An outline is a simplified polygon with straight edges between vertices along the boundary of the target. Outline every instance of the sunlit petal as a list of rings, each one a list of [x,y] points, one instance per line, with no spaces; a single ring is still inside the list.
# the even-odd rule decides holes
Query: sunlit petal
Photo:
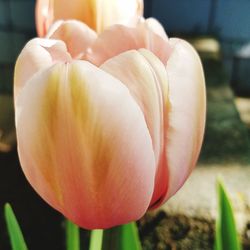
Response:
[[[68,54],[67,49],[65,45],[62,41],[36,38],[28,42],[22,51],[17,60],[15,68],[14,85],[14,92],[16,97],[26,83],[34,74],[40,70],[52,65],[53,64],[58,61],[70,61],[71,59],[70,55]]]
[[[125,223],[140,218],[148,208],[153,191],[155,171],[155,158],[150,135],[142,111],[125,85],[115,78],[87,62],[76,61],[70,64],[57,64],[51,68],[36,74],[25,86],[17,99],[16,110],[16,122],[19,154],[22,167],[28,180],[41,196],[50,204],[74,222],[85,228],[105,228]]]

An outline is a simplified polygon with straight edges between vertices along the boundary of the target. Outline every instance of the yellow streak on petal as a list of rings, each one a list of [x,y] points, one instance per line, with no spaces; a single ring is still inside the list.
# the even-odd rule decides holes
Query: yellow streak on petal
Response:
[[[58,167],[56,164],[55,157],[57,134],[57,129],[59,117],[58,116],[58,101],[59,95],[60,73],[62,73],[58,70],[51,70],[51,73],[45,83],[46,87],[43,98],[43,104],[39,119],[37,120],[41,121],[40,130],[37,134],[38,138],[33,141],[36,143],[33,148],[36,148],[37,150],[39,161],[36,161],[39,165],[38,169],[40,170],[42,175],[51,189],[55,195],[57,200],[62,207],[63,203],[63,198],[57,176]]]
[[[99,120],[96,112],[100,112],[95,110],[90,97],[87,84],[85,84],[83,78],[79,79],[79,70],[73,64],[69,72],[68,79],[70,89],[73,115],[73,119],[75,119],[77,126],[76,128],[79,133],[79,136],[81,139],[82,146],[85,150],[84,154],[86,155],[84,164],[84,173],[87,169],[90,177],[91,176],[93,185],[91,190],[97,194],[99,194],[98,190],[102,189],[102,185],[105,181],[105,176],[107,176],[112,156],[112,151],[110,142],[110,138],[107,138],[103,132],[102,125]]]

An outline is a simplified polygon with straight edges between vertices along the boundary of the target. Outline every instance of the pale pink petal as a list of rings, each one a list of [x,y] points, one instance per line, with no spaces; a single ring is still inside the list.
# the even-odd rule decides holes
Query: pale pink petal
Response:
[[[177,192],[191,172],[195,165],[200,151],[203,138],[205,122],[206,106],[205,83],[202,66],[201,62],[197,53],[188,43],[183,40],[177,39],[170,39],[170,42],[173,47],[173,51],[169,59],[166,67],[169,83],[169,93],[170,105],[168,117],[168,130],[166,134],[166,163],[169,170],[169,188],[163,197],[159,201],[158,205],[169,198]]]
[[[146,24],[151,31],[152,31],[158,35],[163,39],[166,41],[168,41],[169,40],[167,35],[164,29],[164,28],[158,20],[154,18],[147,18],[149,19],[145,19]]]
[[[143,111],[145,118],[152,140],[154,150],[157,169],[157,173],[155,180],[154,194],[150,202],[154,204],[166,191],[168,180],[168,169],[164,161],[165,159],[165,151],[166,147],[164,139],[165,135],[167,132],[167,122],[168,88],[168,81],[165,67],[161,61],[153,54],[149,50],[141,49],[138,51],[131,51],[125,52],[105,62],[101,67],[104,70],[122,81],[128,88],[140,107]]]
[[[167,165],[167,160],[165,154],[167,147],[167,142],[165,139],[168,133],[168,114],[170,105],[169,100],[169,86],[167,73],[165,67],[159,59],[153,55],[150,51],[141,48],[140,52],[144,57],[148,63],[151,67],[151,71],[153,72],[159,87],[161,91],[161,95],[159,96],[161,107],[161,115],[160,119],[161,125],[160,129],[161,137],[161,144],[160,142],[161,149],[158,161],[157,168],[157,172],[155,177],[155,181],[154,192],[151,200],[150,207],[154,207],[168,190],[169,172]]]
[[[97,38],[97,36],[96,32],[91,29],[85,24],[76,20],[69,20],[65,21],[58,21],[53,24],[48,32],[48,33],[46,37],[51,39],[55,39],[62,40],[66,44],[68,51],[71,55],[74,58],[78,58],[83,57],[87,50]]]
[[[163,104],[162,95],[162,90],[155,71],[154,71],[149,63],[139,51],[130,50],[110,59],[100,66],[100,68],[112,75],[124,83],[140,107],[144,114],[147,125],[151,136],[155,154],[156,162],[157,166],[160,155],[162,141],[162,132],[163,112],[162,108]],[[161,64],[162,74],[166,73],[164,65],[160,61],[156,61]],[[151,53],[149,52],[152,57],[156,57]]]
[[[150,135],[142,112],[125,85],[115,78],[85,61],[76,61],[70,64],[57,64],[50,69],[37,73],[25,86],[18,97],[16,119],[18,146],[21,165],[29,181],[39,194],[50,204],[71,220],[82,227],[90,229],[110,227],[138,219],[144,214],[149,205],[153,190],[155,171],[155,159]]]
[[[15,67],[14,86],[14,92],[16,97],[22,88],[31,77],[38,71],[50,66],[54,63],[58,61],[70,61],[71,59],[70,55],[67,53],[67,49],[65,45],[62,41],[46,39],[35,38],[28,42],[22,51],[17,60]]]
[[[143,42],[141,38],[135,29],[126,27],[121,25],[114,25],[100,34],[89,51],[84,59],[86,59],[91,62],[98,66],[105,62],[107,60],[119,54],[128,50],[136,49],[142,47]]]
[[[102,32],[106,28],[112,25],[117,24],[122,24],[128,26],[136,26],[140,18],[143,14],[143,0],[128,0],[124,1],[118,0],[112,0],[106,1],[102,0],[100,1],[96,1],[96,7],[97,13],[96,18],[97,20],[96,25],[96,29],[98,32]]]
[[[165,65],[171,53],[172,49],[168,42],[167,42],[155,33],[148,27],[146,22],[141,22],[135,28],[131,28],[121,25],[115,25],[106,30],[101,34],[100,34],[90,50],[89,49],[87,56],[83,59],[86,59],[99,66],[107,60],[123,52],[134,49],[137,50],[141,48],[150,49]]]

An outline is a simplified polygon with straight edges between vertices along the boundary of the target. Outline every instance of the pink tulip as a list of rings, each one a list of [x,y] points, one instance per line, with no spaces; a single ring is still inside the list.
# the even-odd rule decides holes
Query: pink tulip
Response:
[[[94,0],[90,1],[86,0],[37,0],[36,9],[36,21],[37,31],[39,36],[45,36],[49,28],[53,22],[58,20],[65,19],[75,19],[81,21],[85,23],[90,27],[98,32],[98,33],[102,31],[107,27],[116,23],[128,25],[133,25],[137,23],[139,17],[141,17],[143,13],[143,0]]]
[[[70,21],[55,23],[46,39],[37,38],[29,41],[18,58],[15,69],[15,100],[18,149],[21,165],[28,180],[37,192],[52,206],[81,227],[90,229],[99,228],[106,228],[136,220],[142,217],[148,209],[157,207],[174,195],[183,184],[195,166],[202,143],[205,120],[205,84],[201,62],[195,50],[186,42],[180,39],[168,39],[160,24],[152,18],[139,23],[135,29],[119,25],[114,25],[99,35],[79,21]]]

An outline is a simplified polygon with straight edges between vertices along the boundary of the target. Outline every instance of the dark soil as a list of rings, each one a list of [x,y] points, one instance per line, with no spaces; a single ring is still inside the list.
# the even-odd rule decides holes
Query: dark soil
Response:
[[[242,241],[244,248],[244,250],[250,250],[250,220],[246,226],[246,228],[244,234],[242,238],[243,238]]]
[[[139,231],[143,246],[143,250],[205,250],[209,250],[213,249],[214,235],[214,222],[203,219],[197,218],[189,218],[183,215],[169,215],[162,211],[157,214],[153,214],[149,213],[139,222]]]
[[[6,228],[3,216],[3,207],[5,202],[10,202],[15,212],[24,233],[29,249],[40,250],[48,249],[59,250],[65,249],[64,240],[64,229],[61,216],[44,202],[41,199],[33,190],[25,179],[22,173],[19,165],[16,151],[6,154],[0,154],[0,167],[1,171],[0,192],[0,205],[1,209],[0,218],[0,250],[6,250],[10,249]],[[214,242],[214,222],[201,218],[192,218],[179,214],[171,215],[161,211],[147,213],[138,223],[140,236],[144,250],[212,250]],[[250,220],[241,239],[245,250],[250,250]],[[82,246],[88,246],[89,234],[82,230]]]
[[[202,218],[191,218],[181,214],[171,215],[168,214],[163,211],[156,213],[147,213],[138,223],[139,232],[142,243],[143,250],[214,250],[214,245],[215,223],[213,220],[209,220]],[[243,233],[241,241],[243,250],[250,250],[250,220]]]

